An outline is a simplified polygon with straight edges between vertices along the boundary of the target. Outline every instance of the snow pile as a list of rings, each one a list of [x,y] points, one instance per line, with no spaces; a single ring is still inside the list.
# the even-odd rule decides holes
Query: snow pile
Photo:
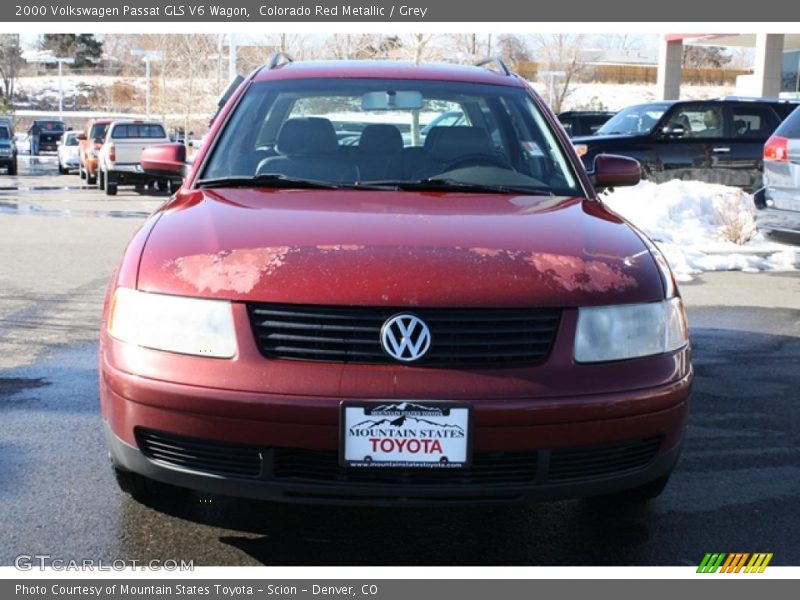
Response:
[[[737,188],[691,181],[674,180],[661,184],[645,181],[634,187],[620,188],[602,197],[606,205],[645,232],[655,241],[667,259],[679,281],[690,281],[694,274],[707,271],[739,270],[744,271],[779,270],[793,270],[800,266],[800,248],[765,240],[755,229],[753,200],[751,196]]]
[[[606,110],[617,111],[632,105],[658,101],[658,92],[656,84],[638,83],[617,84],[613,83],[574,83],[570,85],[569,92],[562,105],[562,110]],[[697,100],[714,98],[735,94],[735,86],[718,85],[682,85],[681,90],[681,99],[688,100]],[[547,101],[548,97],[548,89],[545,82],[531,82],[538,93]]]

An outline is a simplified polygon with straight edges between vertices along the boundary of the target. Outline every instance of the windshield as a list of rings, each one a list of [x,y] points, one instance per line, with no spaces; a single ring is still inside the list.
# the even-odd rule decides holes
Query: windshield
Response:
[[[79,146],[78,141],[76,135],[77,134],[72,133],[65,135],[65,143],[64,141],[65,146]]]
[[[670,105],[663,103],[658,104],[648,104],[632,106],[622,110],[614,116],[596,131],[594,135],[610,135],[621,134],[628,135],[647,134],[651,132]]]
[[[248,89],[223,131],[200,175],[200,182],[217,185],[236,179],[236,184],[280,185],[284,187],[303,181],[340,186],[386,185],[400,188],[435,183],[440,190],[450,185],[468,193],[485,187],[503,191],[576,195],[581,193],[574,174],[553,133],[523,88],[434,81],[355,79],[320,79],[255,83]]]
[[[0,140],[9,140],[10,138],[10,133],[7,127],[2,125],[0,125]]]

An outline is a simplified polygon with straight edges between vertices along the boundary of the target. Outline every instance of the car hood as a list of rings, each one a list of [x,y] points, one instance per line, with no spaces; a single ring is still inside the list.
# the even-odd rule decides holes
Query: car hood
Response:
[[[576,136],[570,140],[575,144],[586,144],[601,143],[605,141],[622,140],[641,137],[643,136],[640,134],[606,134],[602,135]]]
[[[184,192],[163,208],[141,255],[137,284],[141,290],[182,295],[256,301],[319,304],[391,306],[483,306],[502,307],[595,305],[660,300],[663,296],[662,278],[642,239],[628,225],[597,202],[578,198],[370,191],[216,189]]]

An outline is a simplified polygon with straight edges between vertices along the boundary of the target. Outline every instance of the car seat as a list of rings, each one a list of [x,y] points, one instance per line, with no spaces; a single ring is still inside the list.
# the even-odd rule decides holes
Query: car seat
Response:
[[[353,183],[359,178],[355,164],[340,157],[336,133],[330,120],[317,117],[288,119],[283,125],[278,135],[276,146],[277,156],[265,158],[260,162],[255,175],[278,174],[297,178],[338,183]]]
[[[361,181],[373,181],[400,178],[402,173],[401,155],[403,150],[403,142],[401,133],[397,127],[387,124],[373,124],[365,127],[362,131],[356,151],[356,159]]]

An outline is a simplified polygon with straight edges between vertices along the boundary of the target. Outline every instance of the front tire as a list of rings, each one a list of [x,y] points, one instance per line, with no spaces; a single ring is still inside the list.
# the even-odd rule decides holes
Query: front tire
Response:
[[[105,188],[105,192],[107,196],[112,196],[117,195],[118,185],[112,173],[108,172],[103,172],[104,178]]]
[[[8,176],[13,176],[17,175],[18,169],[16,160],[14,160],[14,162],[9,165],[7,171]]]
[[[105,188],[105,178],[102,171],[98,171],[97,176],[97,185],[100,190],[104,190]]]

